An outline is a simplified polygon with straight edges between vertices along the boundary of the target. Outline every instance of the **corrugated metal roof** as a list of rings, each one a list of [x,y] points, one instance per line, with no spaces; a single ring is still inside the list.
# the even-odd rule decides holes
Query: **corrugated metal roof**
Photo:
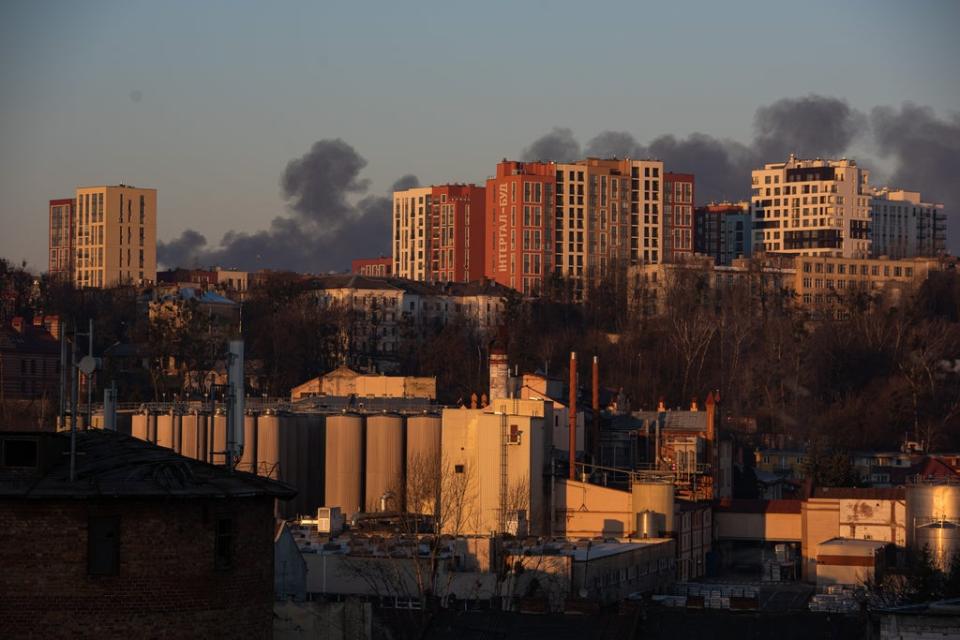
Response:
[[[187,458],[172,451],[129,436],[109,431],[92,430],[78,432],[76,438],[76,473],[74,482],[69,481],[69,456],[65,454],[50,458],[41,472],[31,475],[20,470],[16,473],[0,471],[0,498],[41,499],[59,498],[140,497],[220,498],[266,496],[287,499],[297,494],[293,487],[270,479],[239,471],[229,472],[224,468]],[[45,449],[69,450],[69,432],[31,434],[49,441],[40,445]],[[0,432],[0,437],[14,435]]]

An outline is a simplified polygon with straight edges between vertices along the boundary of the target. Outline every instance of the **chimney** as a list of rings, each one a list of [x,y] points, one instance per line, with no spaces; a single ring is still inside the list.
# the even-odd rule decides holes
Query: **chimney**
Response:
[[[661,397],[658,402],[657,409],[656,409],[658,413],[664,413],[666,412],[665,401],[663,397]]]
[[[576,352],[570,352],[569,375],[569,404],[568,408],[569,430],[568,444],[569,448],[569,476],[571,480],[576,479],[576,438],[577,416],[576,400],[577,394],[577,371]]]
[[[599,462],[600,444],[601,437],[600,430],[600,412],[599,389],[599,363],[598,356],[593,356],[592,371],[592,401],[593,419],[592,442],[592,451],[593,461],[595,464]]]
[[[698,398],[694,397],[691,402],[690,409],[691,412],[698,412],[698,408],[697,399]]]
[[[710,465],[711,489],[712,493],[711,498],[716,497],[717,488],[716,484],[718,475],[717,470],[715,415],[716,404],[713,392],[709,392],[706,401],[706,423],[707,431],[706,435],[708,451],[708,462]]]
[[[491,347],[489,359],[489,399],[491,403],[498,399],[506,399],[508,394],[508,388],[509,368],[507,355],[505,351],[499,344],[496,343]]]
[[[12,328],[18,333],[23,333],[24,329],[24,318],[21,316],[16,316],[12,318],[11,323]]]

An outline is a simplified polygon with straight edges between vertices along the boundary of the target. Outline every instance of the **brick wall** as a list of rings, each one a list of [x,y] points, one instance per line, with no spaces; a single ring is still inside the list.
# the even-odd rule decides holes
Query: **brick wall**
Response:
[[[147,500],[0,500],[0,636],[15,638],[262,638],[271,636],[273,568],[273,500],[269,498],[210,500],[162,498]],[[92,576],[87,574],[87,523],[90,515],[120,515],[120,558],[117,576]],[[234,518],[234,561],[230,569],[216,569],[214,553],[216,520],[228,516]]]

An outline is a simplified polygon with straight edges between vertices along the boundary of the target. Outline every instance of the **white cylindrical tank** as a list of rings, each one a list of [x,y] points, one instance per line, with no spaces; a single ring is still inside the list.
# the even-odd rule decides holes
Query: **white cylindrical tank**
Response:
[[[381,498],[392,493],[392,500],[388,500],[389,509],[393,511],[401,510],[402,506],[400,502],[403,494],[403,468],[404,458],[403,421],[401,416],[394,414],[369,415],[366,420],[365,493],[366,512],[381,511]]]
[[[181,431],[181,455],[197,460],[200,460],[198,440],[198,416],[195,412],[182,416]]]
[[[244,416],[243,426],[244,432],[244,444],[242,456],[237,468],[243,471],[255,473],[257,457],[257,423],[259,416],[255,414],[249,414]]]
[[[928,547],[934,563],[941,571],[949,571],[951,561],[956,553],[960,553],[960,484],[934,483],[909,484],[906,489],[906,529],[908,546],[918,550]]]
[[[339,414],[328,416],[326,423],[325,475],[324,492],[324,506],[341,508],[343,514],[347,516],[362,510],[363,432],[363,418],[355,414]]]
[[[173,449],[174,442],[173,431],[173,417],[171,413],[167,412],[156,415],[156,445],[170,449]]]
[[[147,414],[141,413],[136,413],[131,418],[131,433],[133,437],[146,441],[148,440],[147,433],[147,426],[148,418]]]
[[[433,415],[415,415],[407,418],[406,425],[405,493],[404,500],[405,507],[408,511],[429,514],[434,512],[434,500],[440,479],[441,455],[441,417]]]
[[[633,510],[635,514],[645,511],[651,511],[662,517],[662,528],[661,535],[666,535],[675,532],[674,519],[675,508],[674,487],[671,482],[640,481],[633,484],[632,491]]]
[[[209,434],[210,450],[208,453],[213,464],[220,466],[225,464],[225,453],[227,445],[227,418],[226,414],[214,414],[211,418],[212,427]]]
[[[264,415],[259,418],[257,425],[257,451],[256,474],[279,480],[279,470],[281,439],[280,434],[280,418],[276,415]]]

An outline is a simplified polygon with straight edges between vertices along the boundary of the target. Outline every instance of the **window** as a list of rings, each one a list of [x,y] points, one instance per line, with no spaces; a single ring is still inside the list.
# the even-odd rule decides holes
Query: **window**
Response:
[[[232,518],[220,518],[216,520],[215,533],[215,565],[217,569],[227,569],[232,567],[234,559],[234,522]]]
[[[462,464],[458,464],[454,466],[455,473],[461,474],[464,473],[464,465]]]
[[[120,516],[91,516],[88,521],[88,575],[117,575],[119,567],[120,535]]]

